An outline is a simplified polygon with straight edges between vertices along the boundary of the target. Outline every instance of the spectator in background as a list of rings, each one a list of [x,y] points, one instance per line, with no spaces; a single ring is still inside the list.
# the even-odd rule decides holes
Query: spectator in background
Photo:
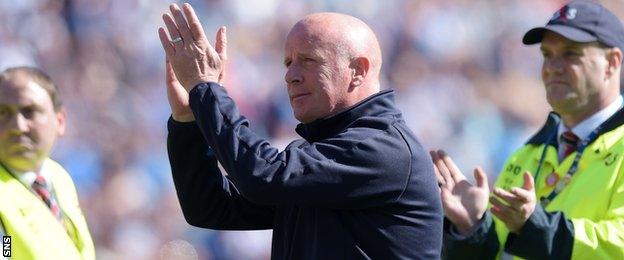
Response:
[[[66,114],[56,87],[48,76],[41,70],[29,67],[15,67],[6,70],[0,74],[0,234],[11,236],[12,240],[11,256],[17,259],[95,259],[94,246],[85,220],[78,203],[78,199],[73,182],[67,172],[57,163],[48,157],[57,138],[64,134],[66,125]]]
[[[225,27],[218,31],[214,50],[210,45],[190,4],[184,4],[184,13],[177,5],[171,4],[171,13],[163,16],[171,41],[164,28],[159,28],[159,36],[171,65],[168,69],[168,87],[172,116],[169,121],[168,149],[174,180],[184,215],[190,224],[205,228],[238,230],[273,229],[272,259],[436,259],[440,257],[442,216],[433,167],[425,151],[406,125],[394,103],[394,91],[380,91],[379,74],[382,62],[381,51],[374,32],[362,21],[351,16],[335,13],[317,13],[306,16],[293,26],[286,39],[284,57],[287,89],[295,117],[301,122],[296,129],[302,138],[291,143],[281,153],[251,130],[247,119],[240,115],[235,104],[221,85],[226,54]],[[217,159],[229,175],[222,175],[217,166]]]
[[[431,152],[438,173],[442,199],[447,220],[444,256],[450,259],[491,259],[509,255],[530,259],[624,259],[624,117],[623,102],[620,93],[620,76],[624,45],[624,28],[621,21],[612,13],[601,5],[588,1],[572,1],[557,11],[546,26],[532,29],[522,38],[525,44],[541,43],[541,50],[544,60],[542,66],[542,78],[546,91],[547,100],[554,110],[541,130],[508,159],[497,181],[491,198],[485,173],[479,168],[475,169],[476,186],[469,184],[450,158],[443,151]],[[490,210],[486,210],[489,196]]]

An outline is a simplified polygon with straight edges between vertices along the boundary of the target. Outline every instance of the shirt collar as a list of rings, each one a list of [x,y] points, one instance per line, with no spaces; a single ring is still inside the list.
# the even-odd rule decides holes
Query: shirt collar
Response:
[[[584,120],[570,130],[581,140],[588,138],[592,131],[603,123],[617,112],[621,108],[624,101],[622,95],[619,95],[618,98],[609,105],[603,109]],[[558,136],[562,136],[560,135],[567,130],[563,123],[560,123],[558,127]]]
[[[27,187],[31,187],[37,177],[37,172],[33,171],[29,171],[23,172],[12,169],[7,166],[7,168],[14,176],[16,178],[25,186]],[[51,188],[52,181],[51,177],[49,173],[46,169],[47,162],[44,162],[42,166],[39,174],[43,176],[46,181],[47,186]]]

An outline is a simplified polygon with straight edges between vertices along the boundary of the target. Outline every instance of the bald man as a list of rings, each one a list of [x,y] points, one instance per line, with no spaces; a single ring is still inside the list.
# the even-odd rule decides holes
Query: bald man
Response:
[[[185,4],[182,11],[175,3],[163,17],[168,30],[159,27],[159,33],[167,58],[167,85],[172,113],[169,123],[168,150],[174,181],[185,218],[192,225],[211,229],[236,230],[273,229],[272,259],[439,259],[441,250],[442,210],[432,162],[404,121],[394,102],[394,91],[380,91],[379,74],[382,61],[378,42],[372,30],[363,22],[351,16],[333,13],[320,13],[307,16],[294,25],[287,37],[284,55],[285,79],[294,115],[301,123],[295,129],[302,139],[292,141],[284,151],[279,151],[251,130],[249,123],[239,112],[234,102],[220,84],[226,52],[225,27],[218,31],[214,49],[208,42],[200,24],[190,5]],[[219,172],[218,161],[228,175]]]

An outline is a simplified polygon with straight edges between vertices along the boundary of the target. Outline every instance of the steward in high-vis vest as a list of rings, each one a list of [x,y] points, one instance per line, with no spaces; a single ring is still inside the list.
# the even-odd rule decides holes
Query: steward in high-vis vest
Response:
[[[510,156],[497,181],[496,186],[506,190],[523,185],[522,173],[526,171],[532,172],[535,180],[535,193],[541,206],[536,207],[536,211],[541,210],[549,213],[534,213],[524,226],[520,234],[508,236],[509,232],[504,223],[497,218],[493,217],[501,250],[508,242],[508,249],[526,256],[560,256],[560,259],[572,256],[573,259],[624,259],[624,110],[620,109],[623,103],[620,97],[610,108],[618,112],[600,125],[596,135],[590,134],[584,149],[583,144],[559,163],[556,139],[549,135],[556,132],[561,123],[558,115],[551,114],[545,126],[527,144]],[[535,254],[531,251],[551,252],[547,254]],[[567,179],[566,174],[571,174],[571,178]]]
[[[62,222],[55,218],[50,212],[50,208],[42,201],[38,195],[30,190],[3,167],[0,167],[0,216],[6,233],[11,236],[11,259],[94,259],[94,249],[85,219],[80,209],[74,185],[68,173],[58,164],[51,160],[47,160],[40,171],[49,178],[61,212],[63,216]]]
[[[540,49],[543,57],[542,76],[548,102],[553,110],[543,128],[522,147],[509,157],[499,176],[492,195],[489,191],[486,174],[479,169],[475,171],[477,185],[471,185],[444,152],[431,152],[436,165],[446,219],[443,257],[449,259],[508,259],[512,257],[528,259],[624,259],[624,120],[623,99],[620,93],[620,77],[624,46],[624,28],[621,21],[607,9],[593,1],[572,1],[557,11],[546,26],[532,29],[522,38],[525,44],[541,43]]]
[[[48,157],[57,138],[65,133],[65,112],[55,87],[49,77],[38,69],[27,67],[9,68],[0,74],[0,235],[11,237],[9,254],[11,259],[95,259],[95,252],[85,219],[79,206],[76,190],[68,173],[58,164]],[[5,257],[7,252],[3,250]]]

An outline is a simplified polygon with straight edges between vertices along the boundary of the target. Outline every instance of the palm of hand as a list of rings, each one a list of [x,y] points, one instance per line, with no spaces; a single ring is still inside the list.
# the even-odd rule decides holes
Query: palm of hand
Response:
[[[451,187],[442,187],[442,192],[449,195],[444,197],[442,201],[446,216],[462,231],[473,226],[483,215],[487,207],[489,195],[489,189],[487,187],[480,187],[473,185],[464,179],[460,181]]]
[[[468,234],[476,223],[482,218],[488,205],[489,191],[487,176],[480,167],[475,168],[474,175],[476,181],[476,185],[469,183],[464,175],[450,157],[443,150],[430,152],[440,187],[441,197],[445,215],[462,234]]]

